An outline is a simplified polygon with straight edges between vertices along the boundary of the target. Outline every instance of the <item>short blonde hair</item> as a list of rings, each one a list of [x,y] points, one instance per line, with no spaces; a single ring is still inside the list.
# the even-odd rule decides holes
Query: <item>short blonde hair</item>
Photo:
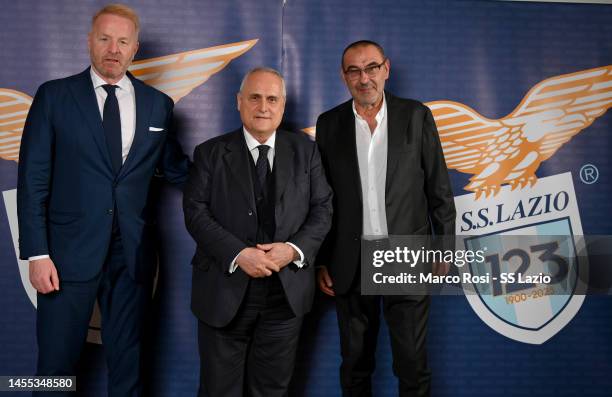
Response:
[[[115,3],[106,5],[95,13],[92,18],[92,26],[94,25],[98,17],[104,14],[109,14],[118,16],[126,18],[130,20],[134,24],[136,33],[138,35],[140,27],[139,18],[137,14],[133,9],[126,5],[122,4]]]

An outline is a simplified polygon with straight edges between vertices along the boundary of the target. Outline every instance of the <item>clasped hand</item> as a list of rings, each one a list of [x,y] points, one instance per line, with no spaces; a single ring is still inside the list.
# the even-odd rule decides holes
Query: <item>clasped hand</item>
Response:
[[[236,260],[236,264],[246,273],[251,277],[257,278],[270,276],[274,272],[278,272],[283,268],[296,259],[297,253],[293,247],[285,243],[272,243],[268,244],[259,244],[255,247],[248,247],[243,249]]]

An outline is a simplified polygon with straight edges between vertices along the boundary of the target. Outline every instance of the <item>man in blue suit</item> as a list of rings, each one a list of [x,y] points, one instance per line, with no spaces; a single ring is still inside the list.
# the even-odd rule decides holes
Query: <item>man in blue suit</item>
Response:
[[[151,283],[154,270],[153,218],[155,212],[150,199],[152,179],[157,168],[173,184],[182,185],[187,176],[188,162],[170,128],[173,104],[169,97],[134,78],[127,70],[138,48],[139,19],[135,12],[124,5],[109,5],[94,14],[88,40],[92,67],[77,75],[44,83],[36,94],[25,125],[19,163],[18,190],[18,208],[20,239],[20,257],[30,262],[30,281],[38,293],[37,332],[39,351],[37,374],[49,376],[73,375],[85,340],[94,303],[98,298],[102,319],[102,339],[105,347],[109,374],[109,396],[138,396],[142,394],[140,376],[142,320],[151,296]]]

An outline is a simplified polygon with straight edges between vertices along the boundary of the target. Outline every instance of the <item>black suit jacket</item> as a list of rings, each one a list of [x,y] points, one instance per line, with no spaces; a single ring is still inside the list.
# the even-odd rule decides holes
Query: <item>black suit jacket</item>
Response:
[[[396,97],[385,91],[387,107],[388,137],[388,148],[385,202],[388,231],[389,235],[413,235],[429,233],[432,227],[436,235],[453,235],[455,231],[455,211],[453,195],[436,127],[430,110],[420,102]],[[359,268],[360,258],[360,242],[363,222],[361,185],[356,145],[355,121],[351,99],[319,116],[316,127],[316,138],[328,180],[334,193],[334,208],[332,228],[321,248],[316,264],[328,267],[337,295],[348,292]]]
[[[232,275],[228,272],[230,264],[243,248],[256,245],[257,217],[251,174],[253,162],[241,129],[209,140],[197,146],[194,153],[194,163],[184,191],[184,211],[187,228],[198,245],[193,259],[192,310],[199,319],[212,326],[219,327],[227,325],[234,317],[243,299],[250,277],[239,268]],[[290,242],[301,248],[307,265],[299,269],[293,263],[282,269],[279,276],[291,308],[298,317],[310,310],[314,294],[314,277],[313,262],[320,246],[331,225],[331,190],[326,180],[316,144],[303,135],[279,130],[276,136],[274,165],[275,185],[275,242]]]

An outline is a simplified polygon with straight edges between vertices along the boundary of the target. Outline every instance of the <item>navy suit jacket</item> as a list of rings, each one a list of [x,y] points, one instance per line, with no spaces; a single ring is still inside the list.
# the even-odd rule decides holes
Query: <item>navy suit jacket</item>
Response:
[[[172,183],[180,185],[186,180],[189,162],[182,152],[171,128],[173,101],[168,96],[136,79],[128,73],[135,92],[136,116],[135,136],[128,156],[118,175],[114,175],[89,68],[80,74],[44,83],[36,93],[26,121],[20,150],[17,191],[20,259],[49,254],[58,270],[60,281],[84,281],[94,278],[101,269],[107,254],[112,230],[113,216],[117,217],[124,249],[125,261],[132,278],[143,281],[154,269],[153,221],[155,212],[150,200],[152,179],[157,168]],[[150,131],[150,127],[163,128],[158,132]]]
[[[199,319],[214,327],[224,327],[235,317],[247,289],[249,276],[239,268],[232,275],[228,272],[230,264],[243,248],[255,246],[258,224],[251,172],[253,162],[241,128],[233,132],[211,139],[195,147],[194,164],[184,190],[183,204],[187,229],[197,243],[197,250],[193,259],[192,310]],[[289,304],[296,316],[302,316],[310,310],[314,295],[314,267],[307,265],[313,263],[320,246],[331,225],[332,193],[326,179],[316,145],[304,135],[279,130],[276,135],[274,164],[275,190],[275,242],[290,242],[298,246],[305,256],[306,265],[299,269],[293,263],[285,267],[278,273]]]

